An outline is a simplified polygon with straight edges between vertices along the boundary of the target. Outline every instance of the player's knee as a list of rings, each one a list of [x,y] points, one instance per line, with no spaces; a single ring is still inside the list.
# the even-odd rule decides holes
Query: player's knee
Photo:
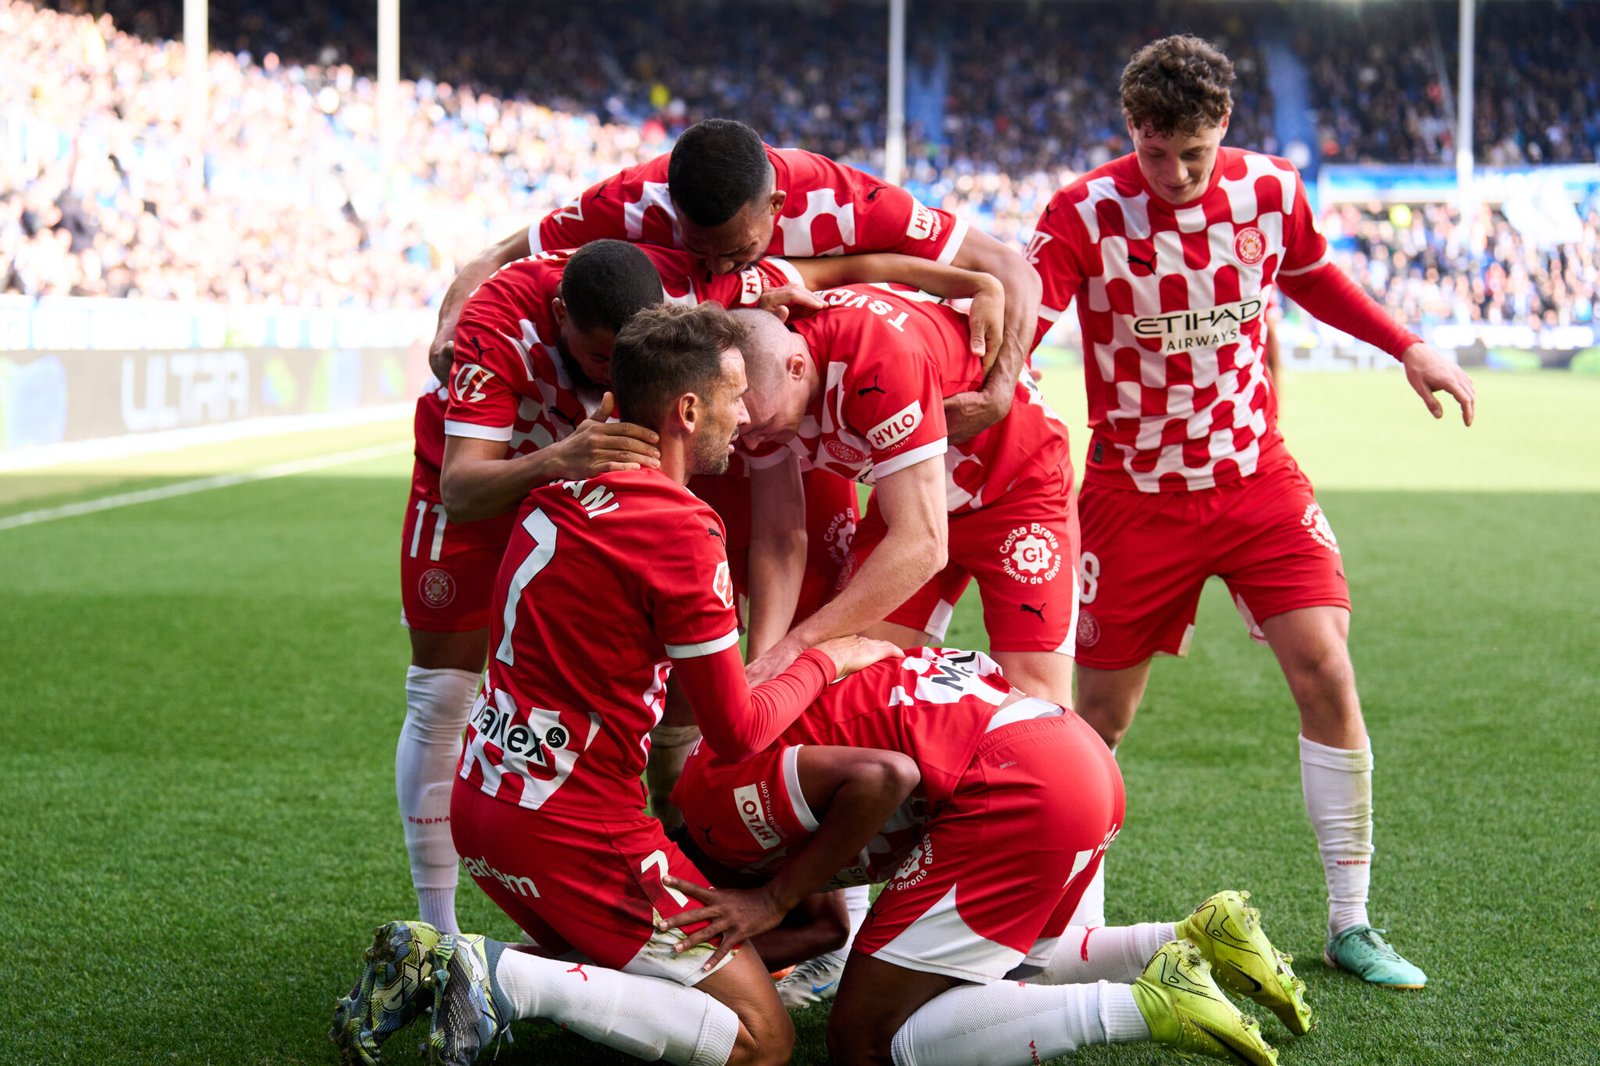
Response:
[[[1132,722],[1136,706],[1128,706],[1115,701],[1091,698],[1080,692],[1075,709],[1076,713],[1099,734],[1108,747],[1114,748],[1120,743]]]
[[[792,1020],[774,995],[772,999],[773,1010],[753,1010],[740,1016],[741,1027],[733,1052],[728,1061],[728,1066],[781,1066],[789,1061],[794,1049],[795,1033]]]
[[[871,1025],[857,1024],[838,1024],[838,1014],[830,1020],[826,1035],[826,1041],[829,1062],[838,1066],[868,1066],[873,1063],[888,1066],[892,1063],[891,1045],[894,1034],[881,1032]]]

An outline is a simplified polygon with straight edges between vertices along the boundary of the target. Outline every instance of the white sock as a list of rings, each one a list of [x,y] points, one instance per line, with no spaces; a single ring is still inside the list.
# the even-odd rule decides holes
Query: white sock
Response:
[[[462,735],[478,690],[479,674],[455,669],[426,669],[409,665],[406,682],[407,715],[397,742],[395,765],[396,792],[421,919],[445,932],[458,932],[453,909],[458,875],[458,857],[454,848],[449,821],[450,798]]]
[[[849,932],[844,946],[839,949],[839,955],[847,957],[859,930],[871,906],[870,893],[870,885],[848,886],[843,891],[848,914]]]
[[[1052,985],[1077,984],[1100,980],[1127,983],[1137,980],[1152,957],[1160,947],[1176,938],[1173,923],[1146,923],[1130,926],[1114,926],[1089,928],[1069,926],[1061,937],[1057,949],[1042,972],[1028,981],[1033,984]]]
[[[515,1018],[540,1018],[555,1022],[590,1040],[647,1061],[663,1060],[682,1066],[723,1066],[731,1057],[740,1028],[737,1013],[708,994],[659,978],[628,974],[588,964],[576,965],[514,950],[504,950],[494,965],[494,982]]]
[[[1046,986],[1000,981],[988,985],[959,987],[937,996],[914,1012],[892,1039],[891,1049],[894,1066],[970,1066],[973,1062],[993,1066],[1025,1066],[1072,1052],[1083,1045],[1150,1039],[1150,1032],[1127,985],[1106,983]]]
[[[1319,846],[1328,888],[1330,937],[1351,926],[1368,924],[1367,906],[1372,852],[1372,756],[1370,745],[1356,750],[1337,749],[1299,737],[1303,792],[1307,809]]]

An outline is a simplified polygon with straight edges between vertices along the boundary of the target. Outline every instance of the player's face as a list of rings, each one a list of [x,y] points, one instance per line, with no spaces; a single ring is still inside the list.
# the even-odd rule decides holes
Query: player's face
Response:
[[[1218,150],[1228,126],[1230,116],[1224,116],[1220,124],[1203,127],[1194,135],[1176,131],[1168,137],[1149,129],[1128,128],[1141,172],[1154,193],[1170,203],[1183,204],[1199,198],[1209,185]]]
[[[559,335],[558,347],[565,359],[569,371],[577,371],[574,375],[587,379],[587,383],[601,387],[608,387],[611,382],[611,357],[616,333],[602,327],[582,331],[574,325],[570,317],[565,317]]]
[[[769,444],[785,444],[795,437],[805,414],[808,396],[804,385],[791,380],[785,375],[769,387],[747,393],[746,404],[749,414],[749,422],[741,434],[741,441],[745,447],[753,450]]]
[[[721,225],[710,227],[698,226],[679,213],[681,238],[685,249],[698,259],[709,272],[715,275],[734,273],[750,265],[762,257],[771,243],[775,216],[770,204],[764,200],[746,206]]]
[[[742,354],[736,347],[723,352],[721,374],[716,386],[706,398],[704,419],[697,425],[690,454],[690,474],[720,475],[726,472],[735,442],[750,419],[745,404],[747,385]]]

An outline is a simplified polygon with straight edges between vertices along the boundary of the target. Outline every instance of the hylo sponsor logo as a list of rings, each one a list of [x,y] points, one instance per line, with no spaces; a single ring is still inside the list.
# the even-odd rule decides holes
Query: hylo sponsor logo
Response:
[[[921,422],[923,418],[923,412],[919,400],[914,402],[868,430],[867,437],[875,450],[885,451],[893,448],[905,440]]]
[[[781,841],[779,835],[772,827],[766,815],[766,787],[765,782],[738,787],[734,791],[734,798],[741,820],[758,844],[765,850],[777,847]]]

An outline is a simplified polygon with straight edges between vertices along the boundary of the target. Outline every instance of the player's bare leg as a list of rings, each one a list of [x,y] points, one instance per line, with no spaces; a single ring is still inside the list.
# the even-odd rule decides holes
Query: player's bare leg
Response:
[[[1055,652],[1021,651],[994,651],[990,655],[1001,667],[1008,681],[1018,690],[1030,696],[1039,697],[1066,708],[1073,709],[1073,657]]]
[[[395,767],[396,793],[421,919],[443,932],[457,931],[454,906],[459,859],[452,843],[449,815],[450,795],[463,732],[476,696],[487,651],[488,631],[484,628],[455,633],[412,629],[408,630],[413,654],[406,681],[407,713],[397,742]]]
[[[1371,982],[1392,987],[1419,988],[1426,984],[1425,973],[1396,954],[1369,922],[1367,910],[1372,852],[1372,757],[1348,651],[1349,612],[1342,607],[1324,606],[1289,611],[1265,620],[1260,625],[1282,668],[1300,712],[1302,785],[1308,814],[1318,840],[1329,894],[1329,941],[1325,956],[1329,964],[1354,972]]]
[[[1135,666],[1114,670],[1106,670],[1087,667],[1080,662],[1075,667],[1076,697],[1074,710],[1099,733],[1108,746],[1114,748],[1118,745],[1133,721],[1147,686],[1150,664],[1148,660]]]
[[[662,720],[651,730],[651,749],[646,771],[646,782],[651,811],[669,833],[682,824],[682,816],[670,800],[670,793],[677,782],[689,753],[700,738],[693,711],[682,694],[680,686],[669,679],[664,703]]]

